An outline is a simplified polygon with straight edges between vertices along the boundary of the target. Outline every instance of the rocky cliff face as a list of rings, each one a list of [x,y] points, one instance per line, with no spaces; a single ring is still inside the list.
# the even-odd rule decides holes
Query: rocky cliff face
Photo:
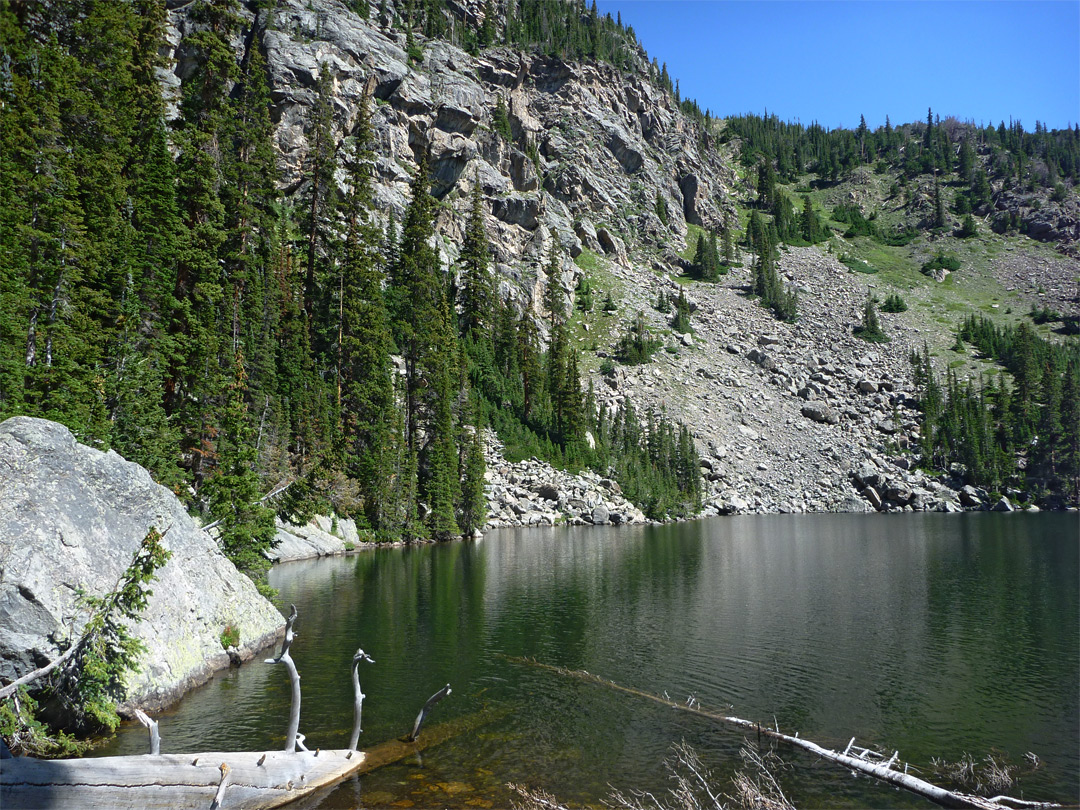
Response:
[[[617,314],[579,319],[573,335],[604,406],[615,406],[628,397],[636,404],[661,409],[692,428],[708,485],[706,513],[888,509],[952,509],[958,492],[909,470],[900,452],[919,433],[907,354],[924,343],[943,349],[949,332],[911,312],[885,318],[893,343],[871,347],[851,335],[872,284],[817,249],[789,249],[781,261],[785,282],[800,289],[800,323],[780,324],[745,295],[751,280],[745,270],[734,272],[720,284],[684,288],[675,282],[689,264],[680,256],[691,224],[710,228],[734,220],[736,196],[749,200],[751,191],[703,130],[680,111],[670,95],[648,82],[646,70],[619,71],[608,64],[568,62],[535,53],[493,47],[473,56],[443,41],[422,41],[423,61],[411,65],[403,33],[379,30],[374,9],[367,22],[337,0],[278,0],[272,14],[247,12],[248,32],[234,43],[239,55],[260,37],[267,56],[281,181],[289,193],[302,190],[316,80],[325,70],[333,85],[336,138],[349,137],[366,91],[375,95],[372,119],[377,151],[376,207],[401,219],[420,149],[431,150],[441,259],[450,268],[457,257],[473,183],[479,181],[501,294],[522,309],[539,307],[553,238],[559,241],[563,262],[557,282],[569,301],[582,274],[617,303]],[[526,469],[504,463],[490,446],[488,495],[492,525],[590,520],[592,504],[608,497],[596,481],[570,481],[543,465]],[[617,338],[639,310],[668,347],[651,365],[600,375],[601,358],[612,356]],[[192,70],[185,40],[194,30],[190,3],[171,12],[169,93]],[[672,335],[668,319],[649,306],[661,291],[671,297],[686,288],[696,309],[693,337]],[[475,19],[483,4],[469,0],[447,0],[454,14]],[[501,103],[508,112],[512,138],[497,133],[494,114]],[[993,271],[1014,289],[1014,264]],[[1056,217],[1052,229],[1073,228],[1072,219]],[[1065,264],[1051,273],[1055,280],[1066,276]]]
[[[87,617],[78,604],[79,591],[98,596],[113,590],[150,526],[165,532],[163,543],[173,554],[152,586],[154,593],[135,634],[147,645],[140,672],[128,675],[129,703],[159,709],[230,662],[218,638],[227,624],[239,630],[243,657],[272,642],[283,628],[283,617],[220,552],[212,539],[195,524],[173,493],[154,482],[145,469],[118,456],[78,444],[66,427],[40,418],[14,417],[0,424],[0,631],[0,678],[6,682],[56,658],[80,633]]]
[[[372,111],[378,167],[375,189],[377,210],[403,214],[419,149],[430,149],[435,196],[443,202],[437,223],[444,262],[456,258],[474,179],[479,178],[486,204],[487,228],[503,290],[525,306],[538,302],[553,229],[564,250],[563,285],[569,291],[580,271],[571,261],[585,246],[629,268],[628,243],[662,252],[669,243],[682,244],[687,224],[719,225],[734,176],[714,150],[702,149],[707,137],[677,109],[672,98],[635,73],[624,74],[604,63],[575,63],[505,48],[488,49],[475,57],[442,41],[423,42],[423,62],[410,66],[402,33],[380,31],[373,19],[365,22],[338,0],[281,0],[270,15],[247,13],[248,26],[263,33],[274,108],[275,136],[284,188],[296,191],[302,186],[316,80],[325,69],[333,84],[336,138],[341,139],[352,133],[366,88],[371,84],[376,102]],[[180,82],[192,70],[185,38],[197,29],[190,4],[170,13],[171,72],[165,90],[173,100]],[[513,136],[510,142],[496,132],[493,118],[500,99],[507,109]],[[665,200],[669,224],[662,223],[656,212],[657,196]],[[252,46],[253,36],[236,40],[237,52]]]

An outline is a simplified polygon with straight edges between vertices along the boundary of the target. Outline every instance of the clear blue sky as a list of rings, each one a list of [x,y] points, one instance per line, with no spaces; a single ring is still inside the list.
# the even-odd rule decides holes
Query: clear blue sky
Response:
[[[680,81],[681,95],[692,97],[715,115],[773,111],[782,119],[854,128],[863,114],[871,129],[884,124],[886,114],[893,124],[925,120],[928,106],[939,116],[992,124],[1017,118],[1031,132],[1037,119],[1057,129],[1080,121],[1080,0],[969,0],[954,3],[929,0],[818,1],[756,0],[598,0],[601,13],[621,14],[624,24],[632,25],[641,44]]]

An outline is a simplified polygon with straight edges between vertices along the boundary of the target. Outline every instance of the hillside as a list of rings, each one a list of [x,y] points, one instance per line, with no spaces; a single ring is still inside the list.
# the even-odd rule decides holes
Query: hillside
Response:
[[[276,508],[297,520],[318,510],[358,516],[379,536],[448,536],[482,526],[480,503],[496,522],[591,521],[593,503],[541,496],[544,475],[569,491],[592,494],[608,476],[651,518],[734,512],[924,509],[1076,503],[1077,487],[1076,343],[1079,132],[983,131],[947,118],[871,132],[813,131],[748,116],[719,119],[676,95],[672,80],[622,25],[577,4],[450,1],[420,4],[283,1],[70,6],[64,15],[10,5],[0,14],[14,69],[5,90],[4,165],[5,312],[0,327],[0,417],[21,413],[58,418],[84,439],[138,461],[211,518],[225,517],[233,549],[257,575],[273,523],[266,507],[236,508],[283,484],[292,484]],[[1022,331],[1037,367],[1017,382],[988,356],[956,341],[958,322],[971,313]],[[1002,378],[1023,403],[960,418],[963,378]],[[908,309],[879,315],[887,342],[869,343],[856,334],[871,295],[881,304],[900,295]],[[924,349],[950,395],[926,423],[927,379],[914,374],[910,356]],[[798,304],[788,323],[761,305],[754,289],[775,269],[771,291]],[[712,281],[703,281],[698,240],[712,232],[725,249]],[[529,464],[531,506],[514,511],[505,497],[523,475],[517,463]],[[661,299],[683,298],[692,333],[677,333]],[[505,459],[477,449],[480,422],[496,429]],[[547,463],[595,476],[575,486]],[[940,253],[958,269],[919,272]],[[815,223],[803,239],[799,217],[807,204]]]

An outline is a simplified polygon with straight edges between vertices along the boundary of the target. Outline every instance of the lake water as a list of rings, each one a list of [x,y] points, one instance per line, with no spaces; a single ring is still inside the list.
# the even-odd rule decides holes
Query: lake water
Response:
[[[752,516],[653,527],[499,530],[476,542],[367,552],[358,556],[281,565],[270,574],[283,608],[294,602],[300,613],[292,652],[304,684],[301,726],[310,747],[345,747],[352,723],[351,656],[360,645],[377,660],[360,671],[365,700],[362,748],[405,733],[426,697],[449,681],[454,693],[434,709],[429,724],[489,709],[498,719],[410,760],[342,784],[319,807],[505,807],[512,798],[507,781],[540,787],[573,804],[597,806],[612,786],[663,791],[668,782],[662,763],[674,741],[690,742],[725,790],[739,762],[743,733],[649,701],[511,660],[520,657],[593,673],[625,685],[771,724],[840,749],[853,735],[930,772],[930,759],[1002,754],[1023,768],[1013,795],[1076,803],[1080,790],[1080,522],[1074,514],[1040,514]],[[254,662],[221,675],[161,717],[162,751],[259,749],[281,746],[289,707],[285,669]],[[931,807],[929,803],[800,753],[778,750],[791,767],[780,774],[786,793],[800,807]],[[147,749],[144,729],[126,727],[102,753],[142,753]],[[1038,770],[1025,766],[1029,750],[1041,758]]]

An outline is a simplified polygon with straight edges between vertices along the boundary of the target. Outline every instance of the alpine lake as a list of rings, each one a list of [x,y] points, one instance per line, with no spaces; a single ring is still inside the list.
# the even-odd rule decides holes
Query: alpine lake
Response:
[[[399,763],[350,779],[305,808],[502,808],[518,798],[507,782],[543,789],[571,806],[600,807],[611,789],[665,792],[671,784],[664,763],[676,742],[693,746],[723,792],[742,765],[739,750],[753,735],[650,700],[541,667],[523,659],[591,673],[635,689],[760,722],[842,751],[849,739],[899,756],[932,782],[959,787],[934,773],[932,759],[1003,757],[1017,769],[1011,796],[1076,803],[1080,792],[1080,521],[1076,513],[746,516],[655,526],[494,530],[479,541],[385,549],[278,566],[270,573],[283,613],[294,603],[299,613],[292,653],[302,679],[301,729],[309,748],[345,748],[353,724],[352,655],[361,646],[376,662],[359,666],[364,694],[362,748],[406,734],[425,699],[449,682],[453,693],[432,709],[424,730],[459,721],[466,730]],[[284,668],[262,662],[277,653],[268,649],[251,663],[223,672],[159,717],[164,753],[282,748],[289,707],[289,680]],[[928,801],[781,745],[780,785],[797,807],[934,807]],[[147,752],[145,729],[128,723],[96,755]]]

